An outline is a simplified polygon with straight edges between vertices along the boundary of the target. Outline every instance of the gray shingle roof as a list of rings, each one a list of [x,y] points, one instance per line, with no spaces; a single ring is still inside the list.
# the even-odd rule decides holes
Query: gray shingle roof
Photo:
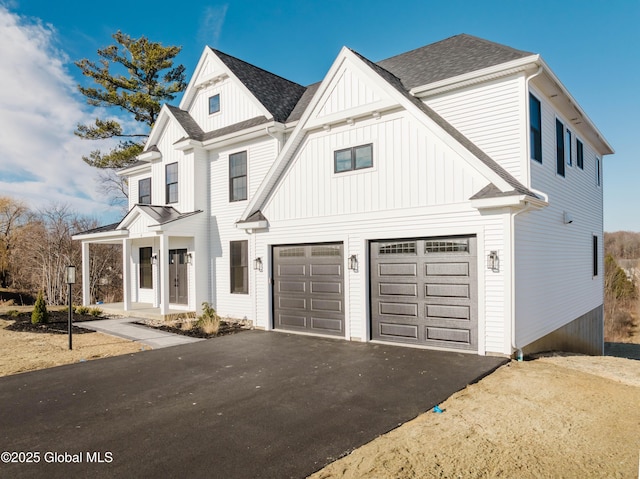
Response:
[[[404,86],[409,90],[413,88],[503,63],[533,55],[533,53],[519,50],[466,34],[460,34],[426,46],[380,61],[378,65],[401,79]]]
[[[289,116],[286,122],[290,122],[299,120],[309,104],[313,96],[317,90],[321,83],[322,82],[318,82],[308,86]]]
[[[285,122],[305,91],[304,87],[300,85],[217,50],[211,49],[252,93],[273,116],[274,120],[280,122]]]
[[[181,213],[173,207],[167,206],[143,205],[135,205],[142,210],[152,218],[160,225],[179,220],[201,212],[201,210],[185,213]]]
[[[180,124],[190,138],[196,139],[201,138],[204,133],[200,127],[190,114],[186,111],[174,106],[166,105],[176,119]]]
[[[225,135],[263,124],[269,123],[272,121],[263,116],[259,116],[215,130],[206,133],[202,136],[201,140],[203,141],[224,136]]]
[[[114,223],[102,226],[88,230],[76,233],[73,235],[84,235],[100,233],[106,232],[115,231],[117,226],[120,224],[118,223]]]

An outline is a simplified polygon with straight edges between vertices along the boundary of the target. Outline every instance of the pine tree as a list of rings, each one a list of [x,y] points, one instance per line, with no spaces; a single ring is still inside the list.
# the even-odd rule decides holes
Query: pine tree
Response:
[[[31,318],[31,322],[34,324],[47,323],[48,321],[48,313],[46,305],[42,291],[39,291],[38,295]]]
[[[117,43],[98,50],[99,63],[84,59],[75,62],[84,75],[92,79],[98,85],[93,87],[78,86],[79,91],[85,96],[88,104],[97,107],[117,108],[122,113],[132,116],[134,120],[142,124],[139,131],[125,131],[121,123],[111,117],[107,119],[96,118],[94,124],[88,125],[78,124],[75,134],[84,139],[94,140],[119,139],[120,144],[106,153],[96,149],[82,159],[91,166],[112,169],[126,167],[134,162],[137,155],[141,153],[146,139],[157,118],[163,102],[174,100],[176,94],[183,91],[186,87],[184,65],[173,66],[174,59],[182,49],[177,46],[164,46],[160,43],[149,41],[145,36],[135,39],[119,31],[112,36]]]

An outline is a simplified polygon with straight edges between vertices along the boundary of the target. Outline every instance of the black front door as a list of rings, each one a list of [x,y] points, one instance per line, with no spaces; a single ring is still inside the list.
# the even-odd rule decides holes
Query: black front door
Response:
[[[186,259],[187,249],[174,249],[169,251],[169,302],[175,304],[188,304],[188,279]]]

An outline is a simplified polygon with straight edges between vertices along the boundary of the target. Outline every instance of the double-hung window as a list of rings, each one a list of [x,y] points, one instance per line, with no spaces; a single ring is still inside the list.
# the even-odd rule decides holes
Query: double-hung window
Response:
[[[248,294],[248,240],[243,240],[241,241],[230,241],[230,282],[231,286],[230,291],[232,293],[237,293]]]
[[[229,201],[232,202],[239,201],[247,199],[247,152],[245,151],[229,155]]]
[[[576,163],[578,168],[583,169],[584,169],[584,147],[582,142],[578,139],[576,139]]]
[[[338,173],[373,167],[372,144],[368,144],[334,151],[334,172]]]
[[[152,280],[152,266],[151,262],[152,252],[152,247],[143,247],[139,249],[139,284],[141,289],[150,289],[153,287]]]
[[[565,177],[565,135],[564,124],[558,119],[556,119],[556,152],[557,174]]]
[[[166,165],[165,169],[166,189],[166,204],[174,203],[178,202],[178,163],[177,162]]]
[[[572,166],[572,134],[570,130],[566,129],[565,132],[565,147],[566,163],[568,166]]]
[[[139,197],[138,204],[151,204],[151,178],[145,178],[138,181],[138,191]]]
[[[530,128],[530,140],[531,158],[541,163],[542,163],[542,149],[541,126],[541,106],[540,102],[537,98],[530,94],[529,98]]]

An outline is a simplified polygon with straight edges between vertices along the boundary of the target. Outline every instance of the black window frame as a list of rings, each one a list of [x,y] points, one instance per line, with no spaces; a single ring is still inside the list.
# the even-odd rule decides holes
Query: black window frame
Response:
[[[567,128],[565,128],[565,148],[566,162],[567,166],[573,166],[572,151],[573,153],[573,135],[571,131]]]
[[[557,118],[556,119],[556,164],[557,162],[556,173],[561,176],[565,178],[565,130],[564,123]]]
[[[239,240],[237,241],[230,241],[229,247],[230,283],[230,294],[249,294],[248,281],[248,240]]]
[[[542,124],[541,111],[541,102],[533,94],[529,94],[529,107],[530,137],[530,155],[532,159],[542,164],[542,141],[541,128]],[[534,118],[534,112],[536,115]]]
[[[576,138],[576,164],[578,168],[583,169],[584,169],[584,147],[583,143],[580,139]]]
[[[147,178],[143,178],[138,181],[138,193],[139,197],[138,200],[138,204],[151,204],[151,177]],[[143,196],[143,184],[149,185],[147,187],[148,193],[146,190]],[[146,197],[149,200],[145,200]]]
[[[592,246],[592,257],[593,263],[592,267],[593,267],[592,273],[593,277],[599,276],[598,275],[599,271],[598,264],[599,266],[598,244],[598,237],[597,235],[593,235]]]
[[[165,200],[166,204],[178,203],[178,180],[179,182],[178,173],[178,162],[174,162],[169,164],[165,165]],[[172,176],[170,177],[170,168],[173,170],[175,167],[175,172],[171,172]],[[171,177],[175,175],[175,181],[169,181],[174,179]]]
[[[221,108],[220,103],[220,94],[216,94],[209,97],[209,115],[211,115],[220,112]],[[216,99],[217,97],[217,109],[212,109],[212,100]]]
[[[600,187],[602,182],[602,169],[601,171],[602,166],[602,162],[600,157],[596,156],[595,158],[596,180],[596,184],[599,188]]]
[[[153,252],[152,251],[152,247],[139,247],[139,289],[153,289],[153,270],[151,260]]]
[[[373,143],[365,144],[343,149],[337,150],[334,151],[334,173],[337,174],[344,173],[350,171],[355,171],[374,167],[373,166]],[[357,166],[357,150],[367,148],[370,150],[370,164],[363,166]],[[338,169],[338,155],[344,152],[350,152],[350,168],[346,169]]]
[[[229,202],[234,202],[247,200],[248,196],[248,155],[246,150],[229,154]],[[238,167],[234,162],[238,160],[243,161],[243,166]],[[240,168],[239,175],[237,169]],[[244,183],[244,187],[242,187],[242,183]],[[239,189],[236,188],[238,185]]]

